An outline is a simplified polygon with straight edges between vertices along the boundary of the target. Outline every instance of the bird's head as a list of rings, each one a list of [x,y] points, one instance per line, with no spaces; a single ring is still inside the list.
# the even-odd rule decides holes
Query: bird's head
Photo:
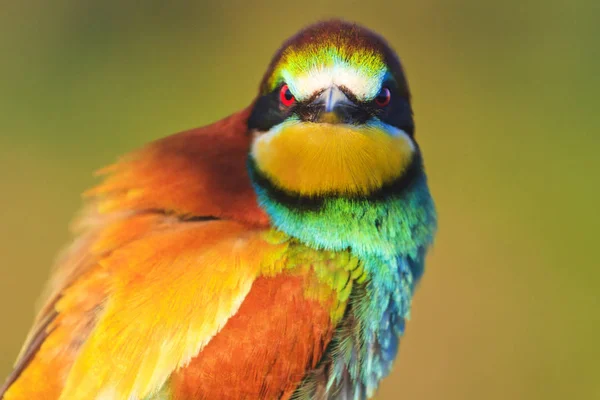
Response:
[[[413,137],[414,127],[408,85],[401,65],[396,55],[381,37],[358,25],[337,20],[332,20],[310,26],[289,39],[275,55],[260,86],[260,92],[248,121],[248,126],[253,138],[249,164],[255,177],[272,188],[292,196],[313,198],[327,196],[366,197],[402,181],[411,169],[420,168],[418,149]]]

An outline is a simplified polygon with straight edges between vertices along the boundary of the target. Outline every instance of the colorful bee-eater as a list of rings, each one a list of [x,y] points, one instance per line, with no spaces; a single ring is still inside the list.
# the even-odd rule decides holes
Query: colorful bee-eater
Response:
[[[382,38],[359,25],[333,20],[308,27],[289,39],[273,57],[254,102],[246,109],[212,125],[173,135],[151,144],[103,170],[104,181],[86,194],[88,206],[77,224],[78,237],[58,262],[47,298],[13,370],[0,394],[4,400],[39,399],[81,400],[100,399],[188,400],[195,399],[361,399],[372,397],[381,379],[390,372],[409,312],[412,294],[423,272],[425,255],[435,233],[436,217],[415,135],[409,88],[399,59]]]

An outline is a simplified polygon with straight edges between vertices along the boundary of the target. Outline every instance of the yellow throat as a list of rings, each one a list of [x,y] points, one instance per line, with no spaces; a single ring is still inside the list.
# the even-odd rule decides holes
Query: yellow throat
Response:
[[[412,161],[415,148],[413,143],[406,133],[397,129],[391,133],[376,125],[362,125],[358,126],[330,123],[306,123],[294,121],[283,124],[266,133],[257,133],[253,143],[251,153],[260,172],[264,175],[276,186],[286,191],[306,196],[316,196],[326,194],[367,195],[402,176]]]

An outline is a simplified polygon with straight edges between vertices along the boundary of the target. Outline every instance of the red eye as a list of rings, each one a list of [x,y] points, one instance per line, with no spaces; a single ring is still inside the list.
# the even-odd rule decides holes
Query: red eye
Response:
[[[280,94],[280,100],[282,104],[286,107],[288,107],[295,103],[295,98],[291,92],[287,84],[285,84],[281,87]]]
[[[380,90],[380,91],[377,95],[374,100],[376,104],[380,107],[383,107],[387,106],[390,102],[391,98],[391,93],[389,89],[385,87]]]

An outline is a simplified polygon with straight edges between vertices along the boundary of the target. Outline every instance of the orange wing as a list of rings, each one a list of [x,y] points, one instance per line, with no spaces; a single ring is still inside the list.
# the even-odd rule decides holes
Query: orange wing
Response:
[[[210,126],[185,132],[160,140],[129,156],[102,172],[111,174],[103,183],[89,193],[90,203],[74,227],[79,236],[59,260],[49,286],[45,304],[38,316],[11,375],[0,391],[0,398],[8,387],[20,379],[25,387],[28,375],[44,395],[40,398],[56,398],[50,394],[58,392],[83,341],[96,324],[99,315],[105,310],[111,276],[101,265],[114,251],[157,231],[170,229],[188,219],[219,218],[235,220],[253,227],[267,226],[268,218],[258,206],[246,172],[245,160],[249,145],[245,122],[249,112],[245,110]],[[33,365],[46,365],[51,374],[45,374],[44,368],[28,368]],[[43,374],[43,379],[35,379],[35,373]]]
[[[105,181],[85,194],[90,203],[74,226],[74,230],[79,236],[58,261],[48,289],[46,304],[39,314],[20,357],[27,353],[28,346],[52,314],[55,303],[63,290],[110,252],[154,229],[154,223],[163,215],[174,215],[181,219],[230,219],[258,227],[268,227],[268,217],[258,205],[246,170],[246,158],[250,144],[246,123],[250,109],[246,109],[212,125],[187,131],[159,140],[124,158],[115,164],[100,171],[99,175],[107,175]]]
[[[145,398],[160,389],[172,372],[188,364],[237,311],[258,276],[273,269],[287,248],[287,243],[270,240],[268,231],[250,230],[244,225],[231,221],[181,222],[163,217],[162,221],[146,234],[115,250],[84,273],[64,291],[54,307],[55,317],[44,328],[42,342],[31,342],[37,346],[5,395],[5,399],[36,399]]]
[[[323,267],[336,257],[309,250],[269,229],[268,218],[258,206],[246,170],[245,162],[250,139],[245,132],[247,110],[206,128],[189,131],[156,142],[102,171],[108,175],[104,182],[87,194],[90,204],[76,226],[80,236],[61,259],[50,286],[48,300],[37,319],[16,366],[0,395],[4,399],[56,399],[125,398],[164,399],[289,397],[307,371],[316,366],[345,307],[352,281],[336,269]]]

